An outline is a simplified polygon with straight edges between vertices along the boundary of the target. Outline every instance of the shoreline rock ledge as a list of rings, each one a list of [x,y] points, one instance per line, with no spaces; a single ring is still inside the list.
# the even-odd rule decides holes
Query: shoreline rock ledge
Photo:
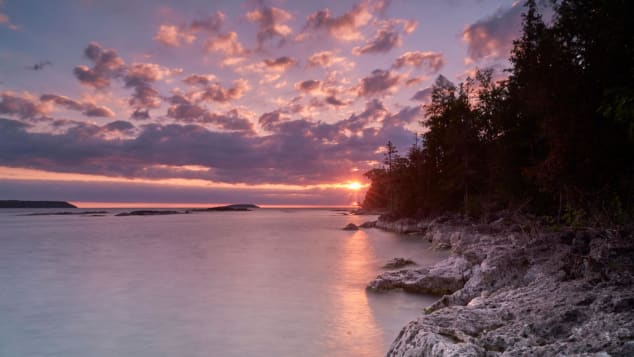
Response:
[[[634,356],[634,238],[631,231],[587,229],[551,231],[534,226],[530,229],[517,231],[513,223],[509,228],[427,222],[418,222],[417,226],[433,244],[450,244],[453,254],[447,259],[431,267],[384,272],[368,285],[368,289],[377,291],[400,289],[411,292],[445,294],[416,319],[405,326],[390,347],[387,357],[437,356]]]

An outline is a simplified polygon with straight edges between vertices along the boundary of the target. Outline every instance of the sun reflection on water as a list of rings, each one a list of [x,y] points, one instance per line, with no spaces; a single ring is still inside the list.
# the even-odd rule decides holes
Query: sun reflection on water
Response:
[[[346,281],[345,287],[335,292],[334,296],[337,300],[335,306],[337,306],[337,324],[334,328],[336,332],[332,344],[340,346],[345,346],[346,351],[354,351],[356,355],[368,355],[380,349],[383,338],[382,330],[378,326],[368,302],[366,292],[359,283],[364,284],[368,274],[369,264],[374,256],[373,249],[369,243],[367,234],[362,231],[357,231],[351,236],[347,238],[343,251],[340,278]]]

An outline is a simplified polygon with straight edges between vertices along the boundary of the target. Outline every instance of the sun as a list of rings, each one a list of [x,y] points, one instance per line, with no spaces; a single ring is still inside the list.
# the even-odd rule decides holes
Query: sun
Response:
[[[364,187],[363,186],[363,185],[357,181],[351,181],[344,185],[345,187],[346,188],[353,191],[357,191]]]

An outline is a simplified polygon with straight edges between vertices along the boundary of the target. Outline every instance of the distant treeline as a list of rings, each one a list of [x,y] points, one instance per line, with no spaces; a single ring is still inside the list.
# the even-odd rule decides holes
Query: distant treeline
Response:
[[[509,78],[496,82],[491,70],[483,70],[456,86],[441,76],[435,81],[431,101],[426,107],[425,116],[421,123],[426,131],[402,157],[388,141],[384,167],[365,173],[372,182],[363,204],[364,208],[388,208],[395,216],[424,216],[447,212],[460,212],[473,216],[508,208],[521,208],[571,223],[590,218],[613,221],[628,219],[633,207],[634,109],[634,2],[627,0],[575,0],[553,1],[554,18],[546,24],[533,0],[526,2],[523,17],[523,34],[515,42],[510,58]]]
[[[63,201],[31,201],[9,200],[0,200],[0,208],[77,208],[77,207],[67,202]]]

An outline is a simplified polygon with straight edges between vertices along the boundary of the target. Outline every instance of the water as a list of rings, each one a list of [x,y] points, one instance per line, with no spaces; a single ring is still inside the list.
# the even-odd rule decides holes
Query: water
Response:
[[[382,356],[404,325],[435,299],[396,292],[380,294],[366,292],[364,288],[387,260],[399,256],[412,258],[422,264],[431,264],[443,258],[443,254],[430,251],[427,242],[373,229],[353,232],[341,231],[341,227],[350,222],[359,224],[372,217],[346,216],[330,210],[288,209],[262,209],[250,212],[219,212],[147,217],[16,216],[17,210],[0,210],[0,356],[66,356]]]

